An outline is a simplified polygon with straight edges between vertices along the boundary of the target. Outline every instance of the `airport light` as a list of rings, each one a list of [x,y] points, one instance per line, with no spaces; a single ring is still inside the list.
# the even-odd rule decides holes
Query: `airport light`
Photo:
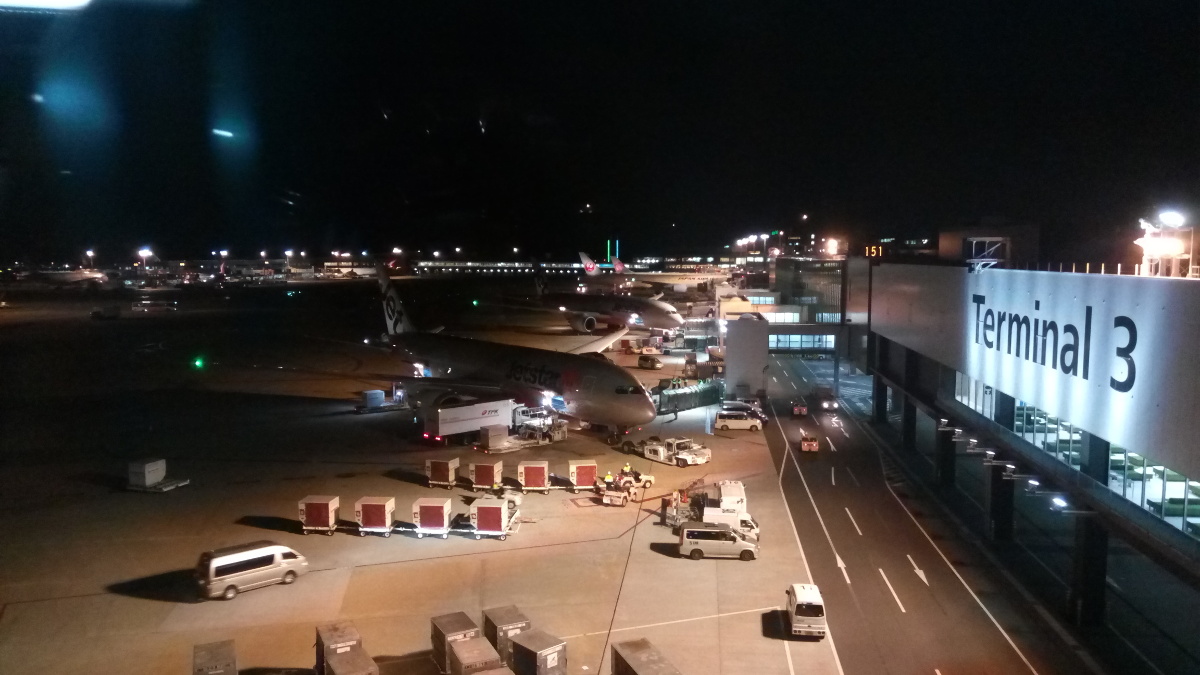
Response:
[[[455,252],[457,253],[461,253],[461,247],[455,247]]]
[[[226,138],[232,138],[234,135],[231,131],[215,128],[211,130],[214,135]]]
[[[403,252],[401,248],[397,247],[393,247],[392,252],[394,254],[402,254]]]
[[[262,251],[260,251],[260,255],[262,258],[266,258],[267,254],[268,253],[264,250]]]
[[[219,254],[223,259],[228,257],[229,255],[229,251],[227,250],[221,250],[220,249]]]
[[[434,257],[440,257],[440,252],[438,251],[434,251],[433,254]]]
[[[1186,222],[1185,216],[1177,211],[1169,210],[1161,212],[1158,217],[1160,223],[1172,228],[1180,228],[1184,226]]]
[[[289,258],[293,256],[294,251],[290,249],[284,251],[284,253],[285,257]]]
[[[1051,501],[1055,506],[1060,509],[1064,509],[1069,505],[1064,498],[1058,496],[1054,496]]]
[[[361,253],[362,256],[365,257],[369,254],[368,253],[365,249]]]
[[[340,256],[340,252],[336,250],[332,250],[334,251],[331,251],[331,255],[335,257],[339,257]]]
[[[201,355],[194,358],[192,363],[193,367],[197,369],[202,369],[204,366],[204,359]]]
[[[519,252],[519,248],[514,246],[512,250],[514,254],[515,254]]]
[[[306,255],[307,255],[305,251],[301,251],[300,256],[302,257],[306,257]]]

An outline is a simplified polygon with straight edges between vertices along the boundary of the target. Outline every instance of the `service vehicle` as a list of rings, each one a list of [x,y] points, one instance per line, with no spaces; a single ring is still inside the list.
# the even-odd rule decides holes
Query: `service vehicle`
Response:
[[[751,515],[743,511],[733,510],[725,510],[718,507],[705,506],[700,517],[703,522],[717,524],[725,524],[733,529],[758,541],[760,534],[760,529],[758,524]]]
[[[679,541],[679,556],[699,560],[705,557],[732,557],[747,561],[756,559],[759,554],[759,545],[756,541],[736,531],[726,524],[720,524],[697,522],[688,522],[680,526]]]
[[[178,307],[176,302],[165,300],[144,300],[134,303],[131,307],[131,311],[154,312],[177,311]]]
[[[819,451],[819,442],[817,438],[809,435],[805,435],[801,437],[800,448],[802,452],[815,452]]]
[[[194,571],[200,597],[231,600],[243,591],[277,583],[290,584],[307,572],[309,563],[303,555],[288,547],[269,541],[258,541],[247,544],[208,551],[201,555]]]
[[[765,424],[768,418],[761,408],[755,404],[734,400],[736,401],[724,401],[722,404],[722,410],[728,411],[743,412],[750,417],[756,418]]]
[[[663,368],[663,362],[655,356],[647,355],[642,355],[638,357],[637,364],[638,368],[642,369],[659,370]]]
[[[419,409],[423,424],[423,439],[439,443],[448,443],[452,438],[464,444],[472,443],[484,427],[498,424],[510,427],[514,418],[515,401],[509,398],[489,398],[460,403]]]
[[[710,449],[696,443],[691,438],[669,438],[665,440],[659,440],[656,436],[636,443],[628,440],[621,445],[624,452],[638,454],[650,460],[668,464],[674,464],[682,468],[687,466],[705,464],[711,461],[712,454]]]
[[[615,482],[620,488],[627,490],[633,487],[640,487],[644,489],[648,489],[653,486],[656,478],[652,475],[643,473],[636,470],[632,470],[628,472],[623,471],[617,474]]]
[[[119,305],[106,305],[92,308],[90,312],[90,318],[97,320],[109,320],[118,319],[121,313],[121,309]]]
[[[822,638],[826,635],[827,627],[823,600],[819,588],[813,584],[792,584],[785,592],[786,604],[790,633],[794,636],[808,636]]]
[[[826,411],[831,411],[836,410],[840,407],[832,387],[825,385],[818,385],[814,390],[814,396],[821,410]]]
[[[808,404],[801,400],[791,402],[792,410],[792,417],[808,416]]]
[[[747,412],[722,410],[716,413],[713,422],[713,427],[720,430],[725,431],[732,429],[737,430],[748,430],[754,432],[758,431],[762,426],[762,422],[755,417],[751,417]]]

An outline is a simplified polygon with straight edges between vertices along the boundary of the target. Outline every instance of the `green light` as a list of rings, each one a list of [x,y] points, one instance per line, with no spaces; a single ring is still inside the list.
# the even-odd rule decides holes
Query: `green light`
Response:
[[[196,357],[193,362],[193,366],[198,369],[203,368],[204,364],[204,360],[203,357]]]
[[[472,304],[473,306],[477,306],[479,305],[479,301],[477,300],[472,300]]]

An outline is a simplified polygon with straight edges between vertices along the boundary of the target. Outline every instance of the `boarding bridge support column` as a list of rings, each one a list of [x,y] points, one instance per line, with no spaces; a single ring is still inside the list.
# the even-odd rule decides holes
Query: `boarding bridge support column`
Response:
[[[872,421],[881,424],[887,422],[888,400],[888,389],[882,377],[877,374],[872,376]]]
[[[1068,599],[1068,607],[1070,618],[1078,627],[1104,626],[1106,610],[1106,583],[1108,552],[1108,530],[1093,512],[1087,511],[1075,515],[1075,544],[1072,552],[1073,562]]]
[[[989,475],[989,482],[987,498],[987,533],[992,541],[1011,541],[1013,535],[1014,513],[1014,490],[1015,480],[1007,476],[1006,466],[998,464],[990,464],[985,466]]]
[[[1109,467],[1111,447],[1109,442],[1084,431],[1081,436],[1080,461],[1080,472],[1104,484],[1108,482]]]
[[[911,453],[916,451],[916,406],[906,395],[902,395],[901,414],[901,445],[904,452]]]
[[[993,401],[994,407],[993,421],[1007,430],[1013,430],[1015,426],[1015,399],[1011,396],[997,390],[993,389],[994,395]]]
[[[956,484],[956,450],[953,429],[940,429],[936,431],[935,462],[935,474],[938,487],[946,489],[953,489]]]

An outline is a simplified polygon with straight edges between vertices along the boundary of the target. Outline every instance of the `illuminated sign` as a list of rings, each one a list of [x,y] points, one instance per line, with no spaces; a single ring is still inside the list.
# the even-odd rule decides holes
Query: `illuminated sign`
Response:
[[[885,250],[883,246],[877,245],[869,245],[864,247],[864,257],[883,257],[885,254]]]
[[[1200,453],[1194,450],[1195,438],[1200,437],[1200,415],[1194,414],[1200,398],[1200,360],[1192,357],[1200,311],[1200,286],[1194,280],[990,269],[970,274],[963,268],[885,263],[872,268],[872,330],[889,340],[983,383],[1027,405],[1034,406],[1112,443],[1130,449],[1186,475],[1200,475]]]

